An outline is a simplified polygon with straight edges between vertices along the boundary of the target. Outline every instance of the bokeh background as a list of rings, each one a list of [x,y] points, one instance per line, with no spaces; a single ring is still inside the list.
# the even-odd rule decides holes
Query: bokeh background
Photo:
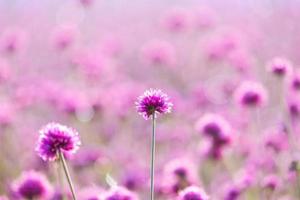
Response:
[[[137,114],[134,103],[144,90],[150,88],[159,88],[169,95],[174,105],[172,113],[158,118],[156,177],[157,198],[168,199],[173,197],[170,191],[177,183],[182,188],[191,183],[202,186],[213,199],[226,199],[230,191],[247,179],[250,183],[238,195],[240,199],[268,199],[270,195],[264,191],[262,184],[269,175],[276,176],[276,189],[272,190],[270,199],[296,199],[297,191],[295,173],[289,165],[298,159],[298,118],[299,110],[297,88],[292,90],[289,84],[299,77],[298,66],[300,59],[300,1],[296,0],[183,0],[166,0],[162,1],[138,0],[127,1],[123,0],[0,0],[0,194],[10,195],[10,184],[24,171],[34,169],[47,175],[54,187],[56,174],[54,165],[43,162],[36,154],[35,147],[39,135],[38,131],[44,124],[54,121],[76,128],[80,134],[82,146],[77,155],[68,157],[78,192],[90,187],[109,188],[104,177],[108,173],[120,184],[137,193],[143,199],[147,199],[149,171],[151,123]],[[209,139],[195,130],[195,123],[203,114],[212,112],[222,115],[232,126],[232,140],[220,158],[211,158],[205,153]],[[248,109],[240,106],[234,100],[234,91],[243,81],[253,81],[262,84],[269,96],[265,106]],[[268,64],[274,57],[283,57],[291,63],[293,72],[282,80],[266,69]],[[170,180],[167,167],[175,161],[191,170],[195,177],[192,181]],[[269,141],[279,134],[275,141],[276,151],[269,148]]]

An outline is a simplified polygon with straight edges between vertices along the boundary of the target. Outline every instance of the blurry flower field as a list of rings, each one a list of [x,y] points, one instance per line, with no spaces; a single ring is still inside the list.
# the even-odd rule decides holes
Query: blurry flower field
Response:
[[[152,148],[151,133],[155,132],[156,149],[154,167],[154,191],[156,200],[257,200],[291,200],[300,199],[300,125],[300,23],[300,2],[296,0],[197,0],[136,1],[108,0],[0,0],[0,200],[12,199],[51,200],[74,199],[74,191],[78,200],[150,200]],[[70,180],[74,186],[71,191]],[[70,176],[64,176],[67,170]]]

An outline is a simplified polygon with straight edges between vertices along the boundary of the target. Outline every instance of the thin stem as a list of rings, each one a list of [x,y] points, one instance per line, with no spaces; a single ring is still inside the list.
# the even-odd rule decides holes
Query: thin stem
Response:
[[[151,159],[150,176],[151,180],[150,187],[150,200],[154,200],[154,169],[155,153],[155,113],[153,113],[152,118],[152,131],[151,148]]]
[[[59,188],[61,188],[63,191],[64,186],[62,174],[62,167],[60,163],[60,159],[59,159],[56,164],[57,180]],[[62,200],[65,200],[64,195],[62,192]],[[60,157],[60,156],[57,152],[58,157]]]
[[[74,188],[70,174],[63,154],[60,150],[59,152],[59,157],[63,167],[68,183],[72,194],[73,200],[76,200],[76,197]]]

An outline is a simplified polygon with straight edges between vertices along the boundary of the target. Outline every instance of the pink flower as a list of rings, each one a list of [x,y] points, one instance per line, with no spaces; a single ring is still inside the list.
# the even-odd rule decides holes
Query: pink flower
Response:
[[[267,92],[264,86],[261,84],[257,82],[249,81],[245,81],[241,83],[235,91],[234,96],[236,102],[244,107],[260,107],[266,104],[268,99]]]
[[[52,38],[55,48],[59,50],[64,50],[68,48],[73,44],[76,37],[78,35],[77,30],[74,26],[66,25],[65,25],[57,28],[54,32]]]
[[[169,11],[166,15],[164,19],[164,24],[166,28],[170,31],[174,32],[178,32],[185,31],[188,27],[190,22],[189,16],[187,11],[181,8],[173,8],[173,9]]]
[[[292,65],[290,61],[284,58],[276,57],[277,58],[273,58],[267,65],[267,70],[274,74],[275,75],[279,77],[285,77],[291,75],[293,69]]]
[[[145,60],[151,64],[156,65],[174,66],[176,62],[176,59],[174,47],[169,43],[165,41],[155,40],[153,40],[146,44],[145,45],[142,49],[142,53]]]

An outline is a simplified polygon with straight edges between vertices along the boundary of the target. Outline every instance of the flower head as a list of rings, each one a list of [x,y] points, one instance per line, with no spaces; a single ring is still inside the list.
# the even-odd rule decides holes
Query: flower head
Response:
[[[230,124],[221,116],[216,114],[207,113],[209,114],[206,114],[197,121],[196,126],[197,131],[212,138],[215,142],[221,145],[230,142],[230,138],[231,130]]]
[[[169,31],[174,32],[179,32],[186,31],[189,25],[190,21],[190,17],[188,13],[185,9],[179,8],[174,8],[168,12],[165,17],[163,21],[165,26]]]
[[[153,114],[158,113],[162,114],[166,113],[170,113],[173,105],[170,101],[169,103],[169,97],[160,90],[156,90],[151,89],[144,91],[144,94],[139,97],[136,103],[137,110],[146,120],[150,118]]]
[[[23,172],[23,173],[20,178],[16,180],[13,184],[13,191],[19,196],[25,199],[44,199],[49,196],[50,192],[51,194],[52,189],[50,184],[44,175],[34,171],[29,171],[27,172]]]
[[[179,193],[179,200],[208,200],[209,198],[208,196],[203,189],[195,186],[189,186]]]
[[[289,60],[283,58],[279,58],[279,57],[271,60],[269,64],[267,66],[268,70],[278,77],[282,77],[291,73],[292,69],[292,65]]]
[[[57,159],[57,155],[59,151],[61,151],[71,153],[75,153],[78,149],[81,143],[78,136],[78,132],[75,130],[66,126],[56,123],[49,123],[39,131],[40,135],[36,150],[41,158],[46,161],[52,161],[56,159]]]
[[[143,57],[146,61],[148,63],[155,65],[159,65],[174,66],[174,65],[176,62],[176,54],[174,48],[171,43],[169,43],[165,41],[153,40],[145,45],[142,50]]]
[[[280,181],[279,177],[278,177],[275,175],[269,175],[265,177],[264,178],[262,181],[262,187],[266,189],[272,190],[272,191],[276,189],[278,186],[279,184],[280,186]]]
[[[294,72],[290,78],[289,82],[291,90],[294,91],[299,91],[300,87],[300,72],[297,70],[295,71]]]
[[[254,107],[261,106],[265,104],[267,100],[267,94],[266,90],[262,84],[256,82],[246,81],[245,81],[236,89],[235,94],[235,98],[237,102],[246,107]]]

